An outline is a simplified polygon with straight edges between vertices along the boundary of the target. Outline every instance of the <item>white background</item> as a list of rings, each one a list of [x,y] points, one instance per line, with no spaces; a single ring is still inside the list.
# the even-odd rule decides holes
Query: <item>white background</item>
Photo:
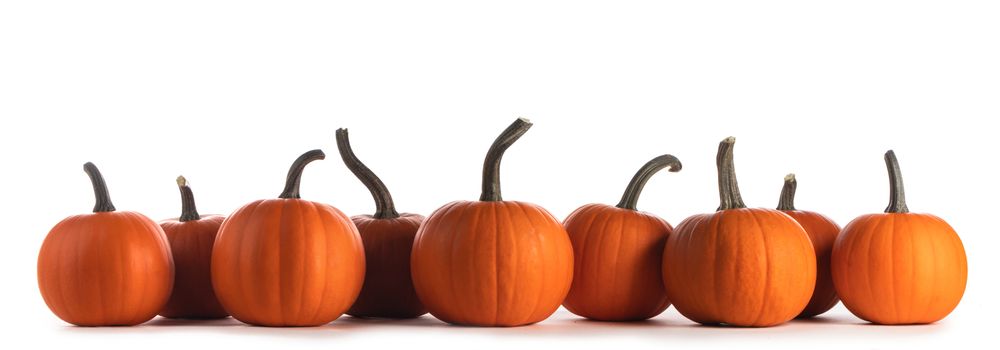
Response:
[[[426,1],[291,2],[290,1],[0,1],[0,99],[4,240],[0,246],[5,342],[44,347],[176,349],[180,347],[274,348],[288,346],[330,349],[344,346],[470,348],[558,347],[667,349],[679,345],[731,348],[940,348],[986,341],[998,309],[996,199],[995,119],[1000,115],[1000,4],[994,1],[710,1],[674,2]],[[94,202],[82,164],[92,160],[103,170],[118,209],[140,211],[157,220],[180,214],[174,177],[182,173],[191,181],[202,213],[229,213],[248,201],[278,196],[290,161],[306,150],[323,147],[331,157],[308,167],[301,188],[305,199],[329,203],[352,215],[374,211],[369,194],[336,157],[334,129],[349,126],[356,153],[390,186],[400,210],[426,214],[450,200],[478,198],[482,159],[493,138],[516,117],[529,117],[536,126],[507,153],[502,171],[504,198],[540,203],[560,218],[587,202],[615,203],[635,170],[653,156],[671,152],[685,163],[682,173],[658,175],[649,183],[639,205],[675,224],[689,215],[712,211],[718,204],[714,163],[717,142],[729,135],[737,136],[736,162],[744,197],[750,206],[774,207],[784,174],[794,170],[799,178],[798,207],[827,214],[843,225],[857,215],[882,211],[889,196],[882,152],[895,148],[901,162],[911,210],[941,215],[956,228],[966,245],[970,275],[965,299],[946,320],[931,326],[882,327],[866,325],[839,306],[819,320],[766,329],[696,327],[671,309],[649,323],[607,324],[584,322],[562,310],[543,324],[513,329],[482,329],[447,326],[428,316],[408,322],[362,321],[345,317],[325,327],[306,329],[253,329],[228,320],[201,326],[158,319],[138,328],[87,329],[68,326],[49,313],[36,288],[35,266],[38,249],[49,228],[67,215],[89,212]]]

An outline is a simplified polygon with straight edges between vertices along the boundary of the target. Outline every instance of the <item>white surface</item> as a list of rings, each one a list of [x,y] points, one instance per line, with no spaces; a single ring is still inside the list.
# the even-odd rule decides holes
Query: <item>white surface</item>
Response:
[[[287,345],[397,347],[429,344],[443,349],[573,345],[578,348],[670,347],[682,344],[751,348],[940,348],[985,341],[997,310],[996,195],[995,127],[985,120],[1000,117],[1000,5],[992,1],[842,1],[817,4],[798,1],[598,2],[507,1],[486,5],[462,1],[328,2],[100,1],[7,1],[0,3],[0,101],[4,236],[0,251],[5,282],[0,303],[7,342],[86,348],[271,347]],[[910,209],[941,215],[959,231],[969,255],[970,276],[965,299],[948,319],[928,327],[865,326],[838,306],[829,322],[795,323],[771,329],[694,328],[671,308],[653,323],[614,325],[578,321],[563,311],[537,326],[501,330],[446,327],[429,317],[402,323],[341,320],[319,329],[263,329],[218,322],[204,328],[157,321],[137,328],[83,329],[66,326],[46,309],[37,291],[34,264],[45,233],[64,216],[90,211],[93,196],[81,164],[91,160],[103,169],[118,209],[140,211],[156,219],[177,216],[180,205],[173,178],[182,173],[190,179],[203,213],[228,213],[249,201],[278,195],[289,163],[306,149],[325,148],[331,158],[309,166],[301,185],[304,198],[330,203],[353,215],[374,210],[366,190],[336,159],[334,129],[349,126],[355,151],[390,187],[400,210],[426,214],[450,200],[478,198],[481,161],[493,137],[518,115],[530,118],[537,125],[507,153],[502,172],[505,198],[540,203],[560,218],[585,202],[615,203],[635,170],[653,156],[670,152],[685,162],[682,173],[657,175],[638,204],[676,224],[689,215],[711,211],[717,206],[714,160],[717,142],[728,135],[737,136],[736,165],[747,204],[773,208],[786,172],[799,175],[798,207],[823,212],[843,225],[859,214],[882,211],[889,196],[882,152],[893,147],[902,163]]]

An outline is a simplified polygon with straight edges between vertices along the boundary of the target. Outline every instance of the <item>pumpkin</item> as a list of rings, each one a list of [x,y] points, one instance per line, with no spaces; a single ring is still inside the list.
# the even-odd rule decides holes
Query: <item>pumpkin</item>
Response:
[[[411,259],[412,278],[417,294],[432,315],[446,322],[455,324],[481,326],[518,326],[539,322],[551,315],[563,301],[571,285],[573,274],[573,250],[566,232],[558,221],[542,207],[531,203],[503,200],[500,192],[499,171],[502,154],[533,125],[527,119],[517,119],[496,139],[487,154],[483,170],[483,190],[479,201],[457,201],[447,204],[433,212],[419,228],[414,244]]]
[[[923,324],[935,322],[947,316],[959,303],[964,293],[967,279],[967,259],[963,245],[958,235],[948,223],[935,215],[911,213],[906,204],[901,172],[894,152],[890,150],[884,155],[890,181],[890,202],[884,213],[863,215],[850,222],[837,238],[832,251],[831,264],[834,286],[844,305],[855,315],[869,322],[880,324]]]
[[[151,319],[161,310],[170,295],[174,277],[174,268],[169,245],[162,229],[148,217],[135,212],[117,212],[111,201],[105,181],[97,167],[88,161],[83,168],[89,176],[95,193],[96,203],[92,214],[77,215],[66,218],[53,227],[43,242],[38,258],[37,273],[39,288],[45,303],[56,316],[69,323],[81,326],[127,326],[139,324]]]
[[[568,233],[574,249],[574,276],[572,286],[563,304],[566,309],[579,316],[602,321],[631,321],[648,319],[661,313],[670,306],[662,281],[662,262],[665,243],[673,229],[671,225],[656,215],[636,210],[638,198],[646,182],[659,170],[669,168],[673,173],[681,169],[681,162],[673,155],[662,155],[646,163],[633,177],[617,206],[601,204],[587,204],[577,209],[566,218],[563,224]]]
[[[178,176],[177,182],[181,195],[182,210],[180,217],[161,221],[160,225],[169,241],[175,266],[175,279],[172,293],[167,303],[159,314],[165,317],[174,318],[212,319],[228,317],[227,313],[219,302],[212,287],[210,266],[213,246],[218,232],[225,217],[218,215],[200,215],[197,210],[192,190],[183,176]]]
[[[313,150],[302,155],[293,164],[289,170],[284,191],[275,199],[253,201],[237,210],[223,222],[212,252],[211,270],[214,289],[223,307],[236,319],[248,324],[264,326],[319,326],[335,320],[350,307],[359,293],[364,277],[365,268],[364,253],[358,231],[348,217],[330,205],[304,200],[300,198],[299,185],[303,170],[307,163],[326,157],[321,150]]]
[[[753,327],[774,326],[790,320],[802,312],[812,296],[816,278],[816,258],[813,247],[804,229],[791,217],[777,210],[747,208],[740,195],[733,163],[734,138],[730,137],[720,142],[717,159],[720,205],[715,213],[695,215],[686,219],[677,226],[666,242],[663,260],[663,276],[668,298],[682,315],[698,323]]]
[[[337,129],[336,136],[339,151],[345,164],[370,191],[375,201],[376,209],[374,215],[358,215],[350,217],[358,229],[363,244],[366,260],[365,278],[359,296],[347,313],[357,317],[411,318],[422,316],[427,311],[417,296],[413,286],[410,270],[410,257],[416,232],[424,218],[423,215],[397,212],[391,195],[384,183],[365,165],[355,155],[350,144],[348,129]]]
[[[806,307],[797,317],[804,318],[813,317],[826,312],[836,305],[839,299],[834,288],[830,271],[830,257],[833,245],[841,228],[831,219],[817,212],[799,210],[794,207],[794,199],[797,187],[797,181],[794,174],[789,174],[785,177],[777,209],[790,216],[803,227],[808,235],[813,246],[816,257],[816,281],[812,297]]]

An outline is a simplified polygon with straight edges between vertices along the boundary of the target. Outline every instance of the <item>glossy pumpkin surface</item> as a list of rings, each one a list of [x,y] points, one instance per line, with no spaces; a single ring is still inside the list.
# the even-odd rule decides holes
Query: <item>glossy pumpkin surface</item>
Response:
[[[864,215],[855,219],[845,227],[834,245],[832,255],[832,271],[835,288],[845,306],[858,317],[877,324],[923,324],[935,322],[947,316],[959,303],[965,291],[968,269],[964,247],[957,233],[947,222],[934,215],[911,213],[906,205],[901,176],[895,154],[890,150],[885,157],[890,177],[890,203],[885,213]]]
[[[300,199],[298,192],[298,184],[302,169],[309,161],[323,158],[323,153],[317,150],[305,154],[296,161],[289,173],[286,189],[278,199],[258,200],[244,206],[225,219],[215,243],[212,258],[212,280],[215,291],[224,308],[235,318],[249,324],[265,326],[314,326],[326,324],[336,319],[352,305],[359,292],[364,279],[365,267],[364,251],[356,228],[347,216],[332,206]]]
[[[97,202],[93,213],[68,217],[53,227],[44,241],[39,254],[37,268],[39,289],[46,304],[55,315],[69,323],[81,326],[123,326],[136,325],[150,320],[162,309],[170,294],[173,282],[174,268],[167,240],[160,226],[142,214],[131,212],[118,212],[112,204],[103,178],[92,162],[84,166],[93,183]]]

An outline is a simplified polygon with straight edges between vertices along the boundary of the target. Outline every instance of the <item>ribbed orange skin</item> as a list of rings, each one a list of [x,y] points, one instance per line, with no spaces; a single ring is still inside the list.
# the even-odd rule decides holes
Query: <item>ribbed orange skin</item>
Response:
[[[662,266],[664,247],[673,228],[666,221],[652,214],[601,204],[588,204],[577,209],[566,218],[564,226],[568,233],[574,249],[574,273],[572,286],[563,304],[566,309],[579,316],[602,321],[631,321],[648,319],[661,313],[670,306],[662,281]]]
[[[544,209],[534,204],[512,201],[457,201],[448,204],[432,213],[420,228],[414,243],[411,264],[413,282],[418,295],[432,315],[443,321],[455,324],[481,326],[520,326],[542,321],[555,312],[564,299],[571,285],[573,276],[573,249],[566,232],[558,221]]]
[[[791,320],[803,310],[812,296],[816,275],[816,259],[813,247],[804,229],[789,216],[776,210],[740,208],[693,216],[678,225],[667,241],[663,263],[663,277],[668,297],[679,312],[693,321],[704,324],[725,324],[735,326],[758,327],[774,326]]]
[[[853,314],[867,321],[880,324],[923,324],[936,322],[949,314],[957,305],[964,294],[967,278],[967,262],[963,244],[954,229],[940,218],[929,214],[893,213],[865,215],[855,219],[846,226],[834,245],[831,263],[834,284],[843,303]]]
[[[174,277],[174,267],[168,243],[159,225],[141,214],[133,212],[100,212],[69,217],[60,222],[49,232],[39,254],[37,270],[39,287],[44,300],[53,313],[66,322],[80,326],[127,326],[140,324],[154,318],[169,298]]]
[[[328,205],[299,199],[270,199],[250,203],[233,213],[222,225],[213,250],[211,271],[214,289],[223,307],[235,318],[245,323],[263,326],[319,326],[335,320],[351,306],[361,289],[365,271],[365,259],[361,240],[355,227],[348,217],[335,208]]]
[[[839,300],[834,287],[830,269],[830,259],[834,243],[841,229],[835,222],[823,215],[815,212],[795,210],[783,210],[784,213],[792,217],[804,228],[812,243],[816,257],[817,268],[816,281],[813,295],[806,307],[797,317],[813,317],[826,312],[836,305]]]
[[[428,312],[417,296],[411,277],[410,260],[413,244],[418,228],[424,219],[422,215],[405,213],[396,218],[388,219],[376,219],[369,215],[358,215],[351,218],[358,229],[364,246],[366,261],[366,270],[364,284],[357,299],[347,313],[359,317],[415,318]]]
[[[211,279],[211,256],[216,236],[225,217],[218,215],[204,215],[200,219],[181,222],[177,218],[161,221],[160,225],[169,241],[175,267],[175,279],[172,293],[167,303],[159,314],[164,317],[173,318],[211,319],[228,317],[227,313],[219,302],[213,290]]]

